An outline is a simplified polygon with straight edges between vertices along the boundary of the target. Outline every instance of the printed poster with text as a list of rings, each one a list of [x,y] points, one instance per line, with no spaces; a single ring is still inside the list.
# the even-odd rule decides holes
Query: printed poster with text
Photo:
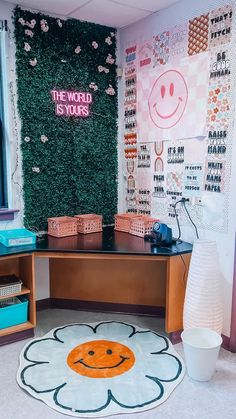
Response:
[[[137,75],[137,89],[138,93],[137,102],[137,116],[138,142],[149,142],[165,140],[173,140],[193,138],[206,136],[206,123],[208,84],[209,55],[206,51],[202,53],[180,59],[174,66],[167,65],[144,72],[139,71]]]

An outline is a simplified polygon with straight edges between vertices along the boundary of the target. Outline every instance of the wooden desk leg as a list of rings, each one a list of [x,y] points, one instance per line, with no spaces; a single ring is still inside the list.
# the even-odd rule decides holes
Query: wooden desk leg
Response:
[[[178,331],[183,329],[183,310],[185,291],[188,272],[191,255],[191,253],[168,257],[170,258],[168,260],[167,272],[166,295],[166,319],[165,328],[167,333],[174,332]]]

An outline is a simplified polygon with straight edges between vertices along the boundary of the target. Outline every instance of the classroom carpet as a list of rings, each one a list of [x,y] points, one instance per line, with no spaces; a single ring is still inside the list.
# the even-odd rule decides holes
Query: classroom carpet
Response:
[[[184,378],[165,402],[155,408],[138,413],[129,414],[111,415],[109,419],[216,419],[232,419],[236,417],[236,400],[235,396],[236,380],[236,355],[221,348],[214,376],[210,382],[201,383],[191,380],[186,373]],[[39,400],[37,400],[19,387],[16,381],[16,372],[19,366],[19,355],[26,343],[30,343],[31,339],[0,347],[0,397],[1,415],[6,419],[65,419],[69,416],[55,411]],[[55,309],[51,309],[37,313],[37,326],[35,332],[36,338],[41,338],[50,330],[65,324],[81,322],[85,323],[114,320],[137,325],[142,328],[151,330],[164,335],[164,320],[156,317],[130,315],[126,314],[102,313]],[[183,348],[181,343],[173,346],[183,359]]]
[[[37,338],[26,344],[21,353],[17,379],[18,384],[32,396],[44,402],[50,407],[61,413],[76,417],[100,417],[118,414],[139,412],[156,407],[167,399],[175,388],[183,379],[185,372],[184,364],[168,338],[148,329],[144,329],[132,324],[122,321],[109,320],[110,321],[91,323],[76,323],[54,328],[41,338]]]

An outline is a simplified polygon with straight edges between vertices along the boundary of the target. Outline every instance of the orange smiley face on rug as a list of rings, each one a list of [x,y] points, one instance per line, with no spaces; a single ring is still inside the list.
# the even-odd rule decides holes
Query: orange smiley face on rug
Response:
[[[123,374],[132,368],[135,362],[135,357],[133,351],[126,346],[117,342],[106,340],[95,340],[86,342],[75,347],[69,354],[67,358],[67,365],[78,374],[92,378],[111,378]]]

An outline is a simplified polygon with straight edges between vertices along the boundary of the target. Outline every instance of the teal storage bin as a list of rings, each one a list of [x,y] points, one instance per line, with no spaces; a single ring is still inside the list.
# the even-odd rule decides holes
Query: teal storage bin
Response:
[[[23,323],[27,322],[28,318],[28,299],[24,298],[20,297],[22,298],[17,298],[18,302],[18,303],[10,305],[3,306],[3,300],[1,300],[0,311],[0,329],[2,329],[13,326]]]
[[[4,246],[9,247],[25,245],[34,245],[36,242],[36,234],[26,229],[23,228],[21,229],[4,230],[0,231],[0,241]]]

